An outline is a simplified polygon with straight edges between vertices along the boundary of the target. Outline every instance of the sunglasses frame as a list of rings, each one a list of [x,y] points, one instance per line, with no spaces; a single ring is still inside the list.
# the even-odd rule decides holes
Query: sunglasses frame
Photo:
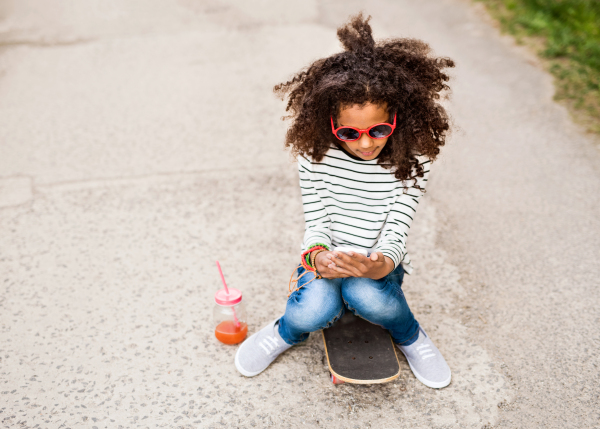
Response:
[[[331,121],[332,132],[338,140],[345,142],[349,142],[356,141],[360,139],[363,133],[367,133],[369,137],[376,140],[386,138],[390,136],[394,131],[396,127],[396,114],[394,114],[393,124],[385,123],[381,123],[375,124],[370,127],[366,129],[359,129],[354,127],[344,126],[338,127],[336,130],[334,127],[333,116],[330,117]],[[382,137],[372,137],[368,132],[375,127],[379,126],[381,125],[386,125],[391,126],[392,130],[389,135]],[[348,128],[356,131],[360,134],[356,139],[350,140],[346,140],[342,139],[337,135],[337,131],[344,128]]]

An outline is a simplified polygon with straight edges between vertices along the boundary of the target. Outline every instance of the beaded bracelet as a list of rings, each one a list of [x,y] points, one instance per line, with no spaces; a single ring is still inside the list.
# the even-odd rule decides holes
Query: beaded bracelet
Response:
[[[306,263],[308,266],[312,267],[312,264],[310,260],[310,255],[312,251],[317,249],[318,248],[323,248],[323,249],[328,251],[329,247],[325,244],[321,243],[316,243],[311,246],[302,254],[302,258]]]
[[[314,266],[315,264],[315,259],[317,254],[323,251],[329,251],[329,246],[322,243],[317,243],[312,246],[302,253],[301,258],[301,266],[306,270],[299,277],[294,280],[293,278],[296,271],[295,269],[290,278],[288,289],[288,297],[294,292],[305,286],[315,280],[323,278],[318,272]],[[302,286],[297,286],[299,281],[302,277],[309,272],[314,273],[314,277]],[[314,252],[314,255],[311,262],[311,253]]]
[[[310,253],[317,250],[323,250],[327,251],[329,250],[328,246],[325,245],[320,243],[317,243],[302,253],[301,258],[301,263],[305,270],[310,271],[315,271],[315,269],[312,265],[310,259]]]
[[[319,272],[317,270],[316,259],[319,253],[326,251],[325,249],[320,249],[316,250],[312,249],[314,250],[310,253],[310,259],[311,265],[314,269],[316,274],[317,273]]]

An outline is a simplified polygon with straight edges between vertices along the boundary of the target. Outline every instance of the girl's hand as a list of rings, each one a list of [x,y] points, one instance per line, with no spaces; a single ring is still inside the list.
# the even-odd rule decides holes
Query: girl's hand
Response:
[[[382,278],[389,274],[394,268],[394,263],[390,258],[385,256],[380,252],[372,253],[368,258],[362,255],[354,252],[342,253],[344,252],[322,252],[317,255],[317,260],[321,259],[321,264],[326,265],[328,277],[324,276],[319,267],[320,265],[317,261],[317,269],[324,278],[357,277],[369,278],[377,280]]]
[[[331,260],[329,256],[333,254],[333,252],[329,251],[318,252],[315,262],[316,268],[319,274],[324,278],[329,279],[350,277],[353,275],[349,275],[330,268],[332,264]]]

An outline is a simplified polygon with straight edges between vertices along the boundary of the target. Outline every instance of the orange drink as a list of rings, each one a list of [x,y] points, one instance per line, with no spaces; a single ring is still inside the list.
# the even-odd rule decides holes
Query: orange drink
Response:
[[[248,329],[247,324],[242,322],[238,322],[237,327],[235,322],[231,320],[227,320],[218,324],[215,330],[215,335],[218,340],[223,343],[228,344],[235,344],[239,343],[245,339],[247,334]]]

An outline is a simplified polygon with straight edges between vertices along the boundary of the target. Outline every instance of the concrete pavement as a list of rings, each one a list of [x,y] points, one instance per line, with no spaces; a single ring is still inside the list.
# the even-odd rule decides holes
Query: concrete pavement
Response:
[[[600,423],[598,390],[600,201],[600,156],[593,140],[574,127],[564,109],[552,102],[551,78],[491,26],[468,2],[446,0],[361,2],[187,0],[117,1],[5,0],[0,3],[0,385],[0,421],[4,427],[185,427],[232,427],[421,428],[597,427]],[[409,245],[417,271],[405,279],[405,292],[413,311],[444,353],[453,371],[453,383],[439,392],[418,384],[404,361],[399,381],[377,386],[330,385],[319,335],[283,355],[268,371],[250,380],[239,375],[232,364],[235,348],[218,343],[212,333],[212,297],[220,282],[213,261],[219,258],[229,283],[243,290],[253,332],[283,312],[288,279],[296,260],[303,229],[295,166],[283,149],[283,104],[272,95],[271,87],[317,58],[339,50],[334,30],[351,14],[362,9],[371,14],[376,37],[410,36],[427,40],[437,53],[457,61],[448,107],[457,129],[434,168],[428,193],[415,220]]]

